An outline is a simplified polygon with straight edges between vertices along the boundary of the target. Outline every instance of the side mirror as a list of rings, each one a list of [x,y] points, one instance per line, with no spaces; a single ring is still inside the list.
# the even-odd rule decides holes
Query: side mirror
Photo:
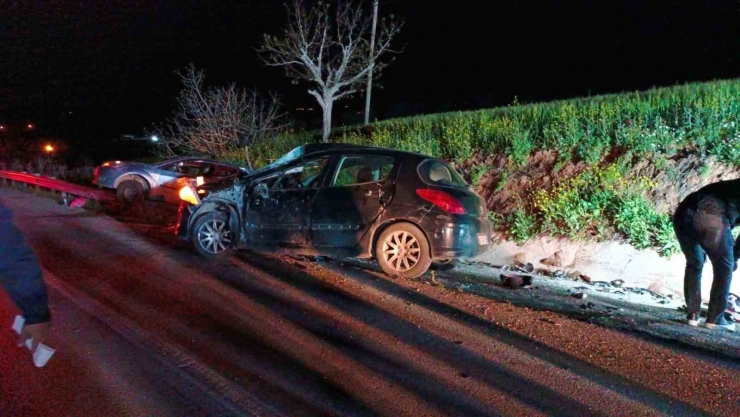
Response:
[[[259,183],[255,188],[255,194],[260,197],[266,200],[269,196],[269,190],[266,184],[264,183]]]

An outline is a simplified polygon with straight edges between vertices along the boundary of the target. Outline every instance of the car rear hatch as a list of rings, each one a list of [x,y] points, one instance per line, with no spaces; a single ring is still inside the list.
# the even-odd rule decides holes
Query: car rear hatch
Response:
[[[452,196],[461,203],[465,211],[464,215],[468,215],[477,218],[487,218],[487,211],[484,199],[473,191],[465,188],[445,187],[433,187],[436,189],[444,192]]]
[[[417,171],[422,181],[429,185],[429,189],[435,191],[430,193],[426,196],[420,195],[428,201],[437,202],[444,204],[445,199],[453,198],[448,202],[453,206],[462,205],[464,213],[457,209],[453,211],[454,214],[465,215],[477,218],[486,218],[488,213],[486,207],[485,202],[464,180],[455,170],[452,166],[445,162],[435,158],[430,158],[421,162],[418,167]]]

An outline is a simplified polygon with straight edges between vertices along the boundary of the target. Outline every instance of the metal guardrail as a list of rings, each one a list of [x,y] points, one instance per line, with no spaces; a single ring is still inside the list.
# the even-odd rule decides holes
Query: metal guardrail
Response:
[[[100,202],[115,202],[115,196],[103,190],[71,183],[51,178],[39,176],[32,174],[9,171],[0,171],[0,178],[7,182],[10,181],[33,185],[37,187],[44,188],[75,196],[82,197]]]

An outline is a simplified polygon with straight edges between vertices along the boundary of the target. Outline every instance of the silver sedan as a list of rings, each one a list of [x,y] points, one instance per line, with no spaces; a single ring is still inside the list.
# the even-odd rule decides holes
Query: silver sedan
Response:
[[[166,160],[155,164],[150,164],[134,162],[108,161],[95,169],[93,183],[101,187],[115,190],[119,201],[126,203],[137,203],[147,198],[179,204],[178,192],[183,185],[194,180],[204,182],[222,181],[244,176],[249,174],[248,169],[212,160],[194,157],[181,157]]]

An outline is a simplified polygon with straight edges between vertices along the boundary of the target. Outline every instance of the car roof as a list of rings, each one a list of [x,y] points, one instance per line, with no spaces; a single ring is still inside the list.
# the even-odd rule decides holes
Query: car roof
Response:
[[[266,166],[254,171],[253,174],[264,174],[279,170],[279,168],[294,162],[308,158],[313,156],[328,155],[347,152],[366,152],[386,154],[397,154],[411,156],[417,158],[435,158],[416,152],[412,152],[380,147],[341,143],[320,143],[318,144],[306,144],[295,148],[270,164]]]

